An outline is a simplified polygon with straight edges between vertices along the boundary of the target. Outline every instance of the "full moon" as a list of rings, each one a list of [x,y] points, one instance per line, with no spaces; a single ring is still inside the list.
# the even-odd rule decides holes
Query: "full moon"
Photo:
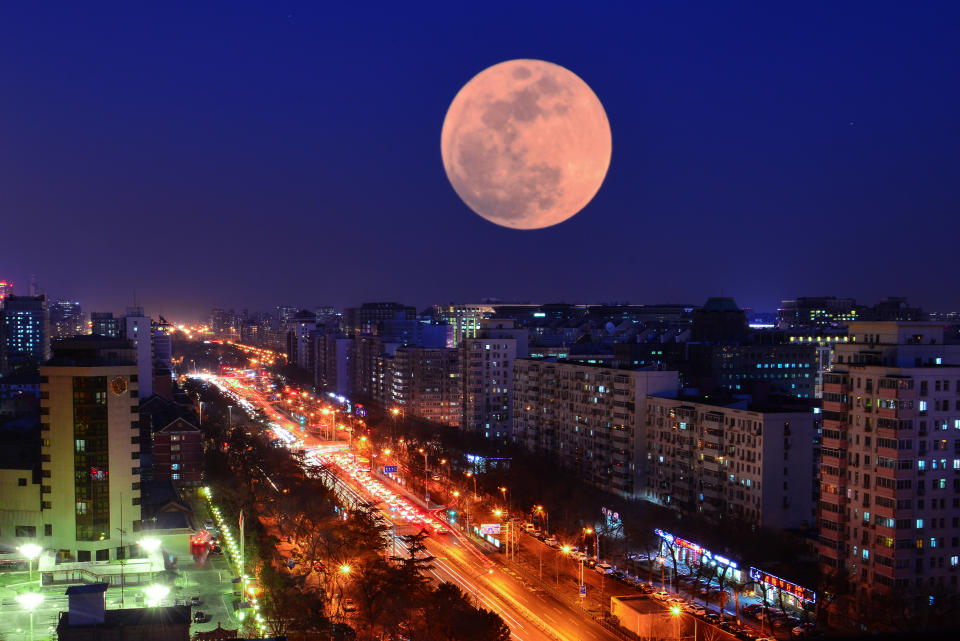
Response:
[[[586,206],[600,188],[609,166],[612,147],[610,126],[602,104],[587,84],[567,68],[541,60],[517,59],[496,64],[477,74],[458,92],[447,112],[441,134],[441,150],[445,172],[455,191],[470,209],[495,224],[516,229],[536,229],[551,226],[567,220]]]

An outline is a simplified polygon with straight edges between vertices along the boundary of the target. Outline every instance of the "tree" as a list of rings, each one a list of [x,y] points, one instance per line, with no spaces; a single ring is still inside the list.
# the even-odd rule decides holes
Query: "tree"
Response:
[[[469,597],[453,584],[444,582],[425,597],[423,612],[416,625],[414,639],[418,641],[507,641],[511,635],[510,629],[497,614],[487,610],[473,607],[469,601]]]

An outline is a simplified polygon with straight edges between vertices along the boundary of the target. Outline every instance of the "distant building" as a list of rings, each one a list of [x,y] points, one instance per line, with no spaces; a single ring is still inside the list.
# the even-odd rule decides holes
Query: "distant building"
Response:
[[[715,344],[723,343],[728,344],[742,344],[747,340],[748,328],[745,312],[737,306],[732,298],[709,298],[703,307],[693,312],[693,318],[691,330],[691,341]]]
[[[202,483],[203,460],[203,434],[199,428],[182,418],[178,418],[153,434],[153,478],[157,481],[171,481],[177,486],[198,486]]]
[[[8,281],[4,281],[0,280],[0,309],[4,308],[3,307],[4,299],[9,296],[13,295],[13,284]]]
[[[286,326],[287,352],[290,363],[309,370],[313,370],[313,356],[310,343],[310,333],[316,329],[316,317],[314,313],[307,310],[301,310],[287,318]]]
[[[920,308],[910,306],[904,297],[886,297],[872,307],[858,303],[852,298],[829,297],[801,297],[794,300],[783,300],[778,311],[778,328],[786,330],[807,330],[822,327],[830,327],[843,326],[856,321],[918,321],[925,320],[926,316]]]
[[[9,295],[4,302],[3,317],[6,335],[6,353],[9,367],[22,362],[40,363],[50,358],[50,338],[49,315],[45,296],[19,296]]]
[[[758,526],[785,529],[813,525],[815,517],[815,500],[811,481],[816,433],[815,415],[809,405],[791,408],[753,407],[745,400],[719,404],[702,399],[674,398],[648,398],[644,420],[646,437],[646,475],[644,492],[647,499],[687,513],[697,513],[716,519],[735,519]]]
[[[508,439],[512,437],[513,366],[515,359],[528,357],[529,352],[527,330],[516,328],[512,320],[483,320],[475,338],[464,338],[459,345],[463,395],[463,414],[461,429],[479,434],[487,438]]]
[[[125,336],[124,328],[120,318],[115,318],[113,312],[91,312],[91,335],[107,338],[121,338]]]
[[[434,319],[452,327],[452,340],[449,347],[457,347],[464,339],[476,338],[482,321],[492,317],[496,311],[492,304],[452,304],[434,306],[433,313]]]
[[[644,370],[626,370],[586,364],[540,360],[517,359],[514,363],[513,394],[513,418],[514,440],[533,452],[549,456],[586,483],[627,498],[636,498],[642,495],[646,445],[643,416],[650,395],[675,395],[679,386],[678,372],[674,371]]]
[[[317,335],[312,343],[315,349],[314,366],[314,378],[316,387],[324,391],[347,396],[351,396],[351,365],[352,339],[335,333]]]
[[[59,299],[49,305],[51,335],[53,339],[67,338],[88,333],[84,319],[80,303],[76,301]]]
[[[387,320],[414,320],[418,316],[414,307],[392,302],[380,302],[378,303],[364,303],[359,307],[345,308],[344,313],[344,319],[345,331],[348,336],[369,335],[378,335],[382,333],[381,322]]]

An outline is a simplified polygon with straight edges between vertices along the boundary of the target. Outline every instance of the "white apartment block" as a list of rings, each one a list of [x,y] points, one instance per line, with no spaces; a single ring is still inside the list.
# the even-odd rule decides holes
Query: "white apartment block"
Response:
[[[651,395],[675,395],[679,386],[678,371],[624,370],[580,363],[519,359],[514,364],[513,426],[516,440],[530,450],[555,458],[563,468],[571,470],[587,483],[628,498],[638,497],[644,481],[643,470],[645,446],[643,418],[647,401]]]

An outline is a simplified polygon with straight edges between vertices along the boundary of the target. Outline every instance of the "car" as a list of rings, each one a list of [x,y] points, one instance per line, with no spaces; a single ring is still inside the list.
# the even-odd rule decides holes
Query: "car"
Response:
[[[736,634],[740,630],[740,626],[734,621],[724,621],[718,625],[719,628],[732,634]]]
[[[344,612],[353,612],[357,610],[356,604],[353,599],[349,598],[345,598],[343,601],[343,608]]]
[[[206,519],[203,524],[203,528],[209,531],[214,529],[215,527],[214,521],[210,519]]]
[[[696,616],[702,616],[706,615],[706,610],[701,606],[694,603],[689,603],[684,606],[685,611]]]
[[[201,600],[199,596],[194,596],[190,598],[191,605],[194,607],[201,605]]]
[[[555,538],[551,537],[545,540],[546,545],[552,548],[556,548],[560,545],[558,540]]]
[[[791,638],[797,639],[812,636],[815,631],[815,627],[813,623],[806,622],[808,623],[802,623],[791,629]]]
[[[715,624],[721,622],[721,617],[719,614],[711,612],[706,614],[703,618],[706,621],[712,624]]]
[[[597,565],[597,561],[592,557],[587,557],[584,562],[589,568],[593,568]]]
[[[754,603],[752,604],[748,604],[741,608],[741,611],[752,616],[755,615],[762,610],[763,606],[759,604]]]
[[[641,583],[636,586],[642,593],[647,594],[652,594],[655,590],[653,587],[646,583]]]
[[[755,641],[760,637],[759,633],[754,630],[750,628],[742,627],[736,634],[735,636],[743,641]]]
[[[599,563],[593,568],[597,573],[608,575],[614,572],[612,566],[607,563]]]
[[[202,623],[206,622],[207,616],[204,612],[197,610],[193,615],[193,623]]]
[[[671,597],[670,593],[663,590],[652,592],[652,596],[658,600],[665,601]]]

